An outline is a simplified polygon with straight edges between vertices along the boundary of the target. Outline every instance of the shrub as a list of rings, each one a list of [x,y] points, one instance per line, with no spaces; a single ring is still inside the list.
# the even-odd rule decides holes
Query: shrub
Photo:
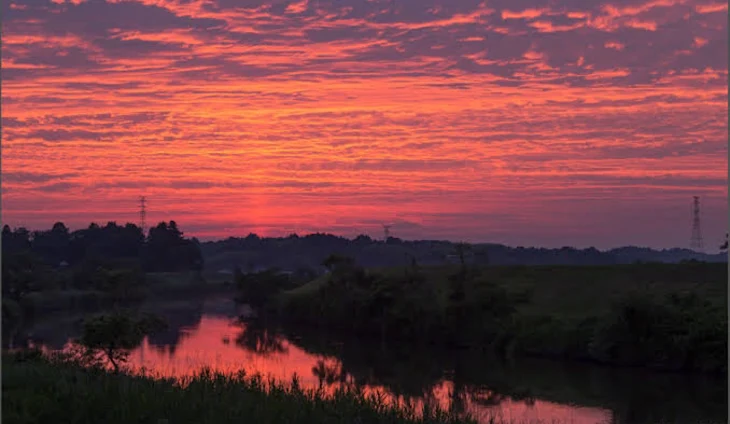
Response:
[[[119,371],[121,364],[126,361],[131,350],[139,346],[145,336],[160,330],[166,326],[162,320],[153,316],[145,316],[136,318],[127,313],[121,312],[117,312],[110,314],[100,315],[84,320],[83,335],[76,343],[83,349],[80,353],[81,358],[90,365],[99,364],[105,359],[112,365],[115,371]]]
[[[593,340],[589,347],[591,356],[597,360],[625,365],[644,366],[673,369],[703,369],[716,371],[726,368],[727,346],[727,321],[726,314],[707,303],[699,301],[696,296],[674,294],[661,301],[646,296],[632,295],[614,305],[612,312],[601,319],[596,325]]]

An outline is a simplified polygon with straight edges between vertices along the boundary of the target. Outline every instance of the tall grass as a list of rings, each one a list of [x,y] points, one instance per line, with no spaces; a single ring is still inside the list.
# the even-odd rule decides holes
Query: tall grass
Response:
[[[376,395],[366,395],[357,389],[343,388],[326,397],[322,391],[302,389],[295,379],[290,385],[243,374],[221,374],[205,370],[195,376],[183,381],[120,373],[111,374],[100,368],[87,368],[65,357],[46,357],[40,354],[6,353],[3,357],[2,382],[3,393],[2,408],[4,422],[23,424],[38,423],[104,423],[108,424],[149,423],[154,424],[171,423],[365,423],[471,423],[470,419],[430,408],[419,411],[399,408],[389,404]]]

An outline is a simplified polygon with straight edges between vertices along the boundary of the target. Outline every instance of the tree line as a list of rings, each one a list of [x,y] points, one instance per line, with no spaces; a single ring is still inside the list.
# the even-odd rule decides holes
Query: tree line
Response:
[[[103,226],[93,223],[86,228],[71,232],[65,224],[58,222],[49,230],[31,231],[21,227],[12,229],[6,224],[2,231],[2,294],[3,338],[13,330],[17,330],[26,316],[62,305],[69,307],[98,307],[101,302],[124,302],[142,299],[148,291],[146,274],[152,272],[202,271],[203,261],[199,242],[195,239],[186,239],[174,221],[161,222],[145,235],[141,228],[133,224],[119,225],[112,221]]]
[[[119,225],[115,222],[109,222],[104,226],[93,223],[86,228],[71,232],[63,222],[56,222],[50,230],[30,231],[23,227],[12,229],[6,224],[2,231],[2,252],[4,257],[12,259],[18,255],[30,255],[44,264],[53,268],[77,266],[85,262],[102,261],[126,261],[137,262],[144,272],[171,272],[203,269],[203,260],[199,242],[196,238],[186,239],[175,221],[163,222],[151,228],[146,236],[140,227],[130,223]]]

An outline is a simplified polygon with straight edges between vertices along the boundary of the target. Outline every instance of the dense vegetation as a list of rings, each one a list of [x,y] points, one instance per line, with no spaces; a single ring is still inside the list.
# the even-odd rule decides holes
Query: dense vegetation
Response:
[[[190,281],[199,280],[203,262],[199,244],[196,239],[185,239],[175,222],[161,222],[145,236],[140,228],[132,224],[120,226],[113,222],[102,227],[92,223],[88,228],[71,232],[63,223],[55,223],[51,230],[31,232],[23,228],[10,229],[7,225],[2,228],[2,287],[3,343],[26,320],[44,311],[63,309],[108,307],[117,304],[139,301],[160,287],[171,288],[159,276],[161,272],[177,273],[178,280],[186,273],[193,273],[181,278]]]
[[[285,273],[275,269],[269,269],[262,271],[245,273],[236,267],[233,277],[238,291],[237,299],[255,307],[260,307],[265,305],[270,301],[272,297],[284,290],[292,289],[300,286],[313,280],[317,276],[313,272],[306,270],[294,273]]]
[[[55,223],[50,230],[31,232],[24,228],[12,229],[5,224],[2,233],[2,247],[3,255],[25,254],[34,256],[45,265],[53,268],[66,267],[103,262],[130,261],[137,262],[145,272],[165,272],[201,269],[203,265],[200,243],[195,239],[185,239],[174,220],[168,223],[162,222],[150,229],[146,237],[140,227],[130,223],[120,227],[113,221],[102,227],[94,223],[85,229],[71,231],[61,222]]]
[[[328,262],[331,274],[294,289],[271,294],[263,309],[286,323],[396,340],[473,347],[490,347],[503,355],[526,354],[675,370],[693,370],[723,373],[727,368],[727,315],[725,307],[727,272],[725,264],[645,264],[598,267],[471,267],[465,264],[459,267],[423,268],[414,265],[405,269],[385,271],[366,270],[349,259],[333,257]]]
[[[321,392],[302,389],[295,380],[289,385],[264,380],[257,376],[215,374],[205,371],[181,384],[173,380],[136,376],[120,373],[111,374],[98,367],[85,367],[75,361],[60,357],[51,359],[32,353],[4,354],[2,382],[3,394],[2,407],[4,421],[20,424],[59,422],[72,424],[103,423],[111,424],[146,423],[154,424],[173,423],[312,423],[459,423],[468,421],[440,411],[429,409],[422,411],[404,409],[388,405],[375,396],[367,396],[356,389],[342,389],[327,397]]]

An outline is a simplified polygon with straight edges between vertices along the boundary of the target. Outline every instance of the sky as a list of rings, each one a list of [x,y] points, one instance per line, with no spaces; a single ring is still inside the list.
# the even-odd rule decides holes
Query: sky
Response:
[[[381,237],[383,224],[392,224],[391,235],[407,239],[444,239],[528,246],[609,248],[618,246],[689,247],[692,222],[692,196],[700,196],[703,239],[710,250],[723,241],[728,224],[728,6],[719,0],[137,0],[10,0],[2,2],[2,213],[3,223],[41,230],[60,220],[74,230],[93,222],[138,222],[138,196],[147,196],[147,225],[173,218],[186,234],[206,240],[256,233],[271,236],[322,231],[351,237],[361,233]]]

